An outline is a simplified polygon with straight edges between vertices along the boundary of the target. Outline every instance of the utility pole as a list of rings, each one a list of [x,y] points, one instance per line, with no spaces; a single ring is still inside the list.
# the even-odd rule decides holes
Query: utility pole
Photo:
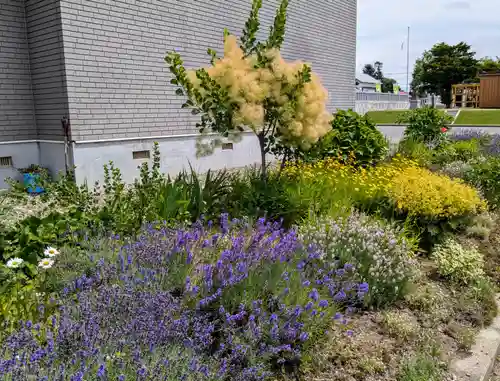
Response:
[[[407,75],[406,88],[408,95],[410,92],[409,83],[409,79],[410,55],[410,26],[408,26],[407,43]]]

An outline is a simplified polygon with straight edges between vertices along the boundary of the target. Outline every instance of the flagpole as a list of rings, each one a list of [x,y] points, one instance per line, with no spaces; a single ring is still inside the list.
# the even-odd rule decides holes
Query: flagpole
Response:
[[[409,85],[409,69],[410,63],[409,65],[410,57],[410,26],[408,26],[407,45],[407,77],[406,90],[409,95],[410,90]]]

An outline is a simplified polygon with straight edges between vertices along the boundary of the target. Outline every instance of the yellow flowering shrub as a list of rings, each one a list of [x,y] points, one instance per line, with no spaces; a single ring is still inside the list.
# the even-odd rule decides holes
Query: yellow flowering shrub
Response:
[[[319,178],[328,177],[331,183],[332,189],[347,186],[350,190],[350,198],[364,208],[380,210],[386,208],[392,208],[395,214],[403,214],[411,217],[428,221],[444,220],[456,217],[475,215],[485,210],[486,205],[475,189],[465,184],[461,181],[452,179],[444,175],[437,174],[418,166],[417,162],[398,156],[389,163],[382,164],[375,167],[357,168],[351,165],[344,165],[332,158],[314,163],[296,163],[288,165],[284,170],[284,174],[291,177],[311,180],[311,184]]]
[[[425,216],[439,219],[480,213],[486,206],[476,190],[457,179],[451,179],[444,175],[434,173],[426,169],[417,167],[407,167],[392,178],[389,196],[393,201],[397,208],[407,212],[408,214],[416,216]]]

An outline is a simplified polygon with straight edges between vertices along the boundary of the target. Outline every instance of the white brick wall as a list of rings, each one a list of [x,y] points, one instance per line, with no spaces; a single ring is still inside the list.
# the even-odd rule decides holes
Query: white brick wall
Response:
[[[61,0],[61,8],[69,106],[72,124],[73,140],[86,140],[146,136],[174,135],[194,132],[195,119],[179,107],[183,101],[174,94],[174,88],[169,84],[170,76],[164,61],[165,53],[175,48],[180,50],[188,67],[198,67],[210,62],[206,52],[208,46],[221,52],[223,28],[227,26],[232,33],[239,34],[248,15],[252,0]],[[291,0],[289,9],[288,26],[283,54],[286,59],[301,59],[311,63],[330,92],[330,109],[354,107],[354,82],[356,39],[356,0]],[[261,19],[265,34],[273,18],[278,0],[264,0]]]

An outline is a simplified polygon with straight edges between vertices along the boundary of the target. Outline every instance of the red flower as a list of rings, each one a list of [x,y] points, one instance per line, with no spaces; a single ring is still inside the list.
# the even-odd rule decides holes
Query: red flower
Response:
[[[447,128],[446,127],[442,127],[441,130],[441,132],[445,133],[447,130]]]

